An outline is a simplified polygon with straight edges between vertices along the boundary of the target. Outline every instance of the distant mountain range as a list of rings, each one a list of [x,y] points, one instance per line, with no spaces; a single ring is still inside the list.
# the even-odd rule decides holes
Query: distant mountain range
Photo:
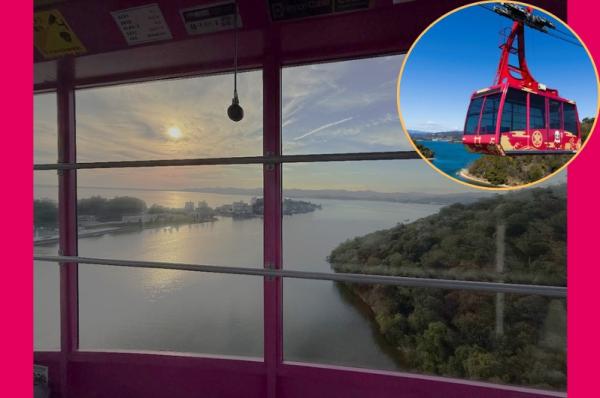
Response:
[[[408,130],[409,134],[413,140],[425,140],[429,141],[434,140],[445,141],[458,142],[462,142],[462,131],[452,131],[432,132],[428,132],[416,130]]]
[[[284,196],[290,198],[301,198],[324,199],[379,201],[406,203],[435,204],[443,205],[455,203],[470,203],[480,198],[492,195],[488,192],[472,192],[445,194],[418,193],[410,192],[402,193],[398,192],[392,193],[377,192],[368,190],[362,191],[336,190],[318,190],[296,189],[288,189],[283,192]],[[198,192],[222,194],[257,196],[263,196],[262,189],[258,188],[247,189],[227,187],[223,188],[215,187],[213,188],[189,188],[181,190],[188,192]]]

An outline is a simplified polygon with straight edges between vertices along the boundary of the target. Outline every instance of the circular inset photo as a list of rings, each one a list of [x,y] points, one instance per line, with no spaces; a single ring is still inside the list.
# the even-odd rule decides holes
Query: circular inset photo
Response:
[[[593,129],[598,111],[598,74],[587,48],[571,28],[552,14],[527,4],[514,2],[481,2],[456,9],[437,20],[420,35],[405,57],[399,74],[397,88],[397,106],[402,127],[415,148],[433,168],[457,182],[485,189],[507,190],[531,185],[548,179],[561,170],[583,150]]]

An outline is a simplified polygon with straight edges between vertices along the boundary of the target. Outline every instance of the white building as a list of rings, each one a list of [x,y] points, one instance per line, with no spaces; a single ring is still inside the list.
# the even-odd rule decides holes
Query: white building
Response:
[[[187,212],[193,212],[194,210],[194,202],[190,201],[186,202],[185,201],[184,210]]]
[[[142,214],[140,215],[136,215],[122,216],[122,218],[121,222],[124,223],[128,224],[133,223],[141,223],[152,222],[158,220],[159,216],[158,214]]]

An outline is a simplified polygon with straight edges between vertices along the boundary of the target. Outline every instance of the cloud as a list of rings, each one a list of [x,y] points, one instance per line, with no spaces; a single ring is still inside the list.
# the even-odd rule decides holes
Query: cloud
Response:
[[[295,141],[301,140],[318,132],[326,129],[346,122],[353,119],[353,117],[349,117],[344,119],[326,124],[312,130],[298,137],[294,138]]]
[[[462,130],[462,128],[457,126],[453,126],[443,123],[438,122],[436,121],[429,120],[422,122],[418,122],[410,126],[408,130],[415,130],[435,133],[436,132],[451,131],[458,130]]]

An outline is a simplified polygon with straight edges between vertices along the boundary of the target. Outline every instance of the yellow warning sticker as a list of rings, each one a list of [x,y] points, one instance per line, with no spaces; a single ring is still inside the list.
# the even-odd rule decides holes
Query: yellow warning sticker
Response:
[[[69,54],[76,55],[85,53],[86,49],[58,10],[37,11],[34,15],[34,42],[35,46],[45,58],[54,58]]]

